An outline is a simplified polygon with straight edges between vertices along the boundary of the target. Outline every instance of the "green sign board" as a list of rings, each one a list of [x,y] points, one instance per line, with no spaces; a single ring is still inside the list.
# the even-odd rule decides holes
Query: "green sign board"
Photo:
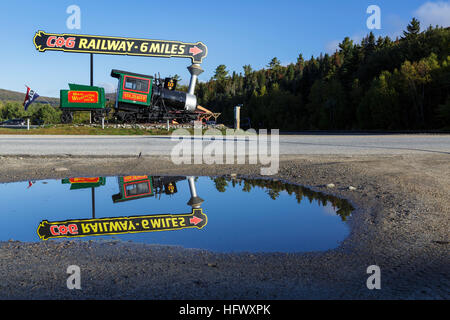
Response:
[[[202,42],[192,43],[187,43],[176,41],[142,39],[118,37],[88,35],[72,34],[63,34],[47,33],[43,31],[38,31],[35,35],[33,41],[36,48],[39,52],[44,52],[48,50],[57,51],[83,53],[139,56],[160,57],[166,57],[191,58],[193,63],[202,63],[202,61],[207,55],[207,47]]]
[[[120,234],[179,230],[189,228],[193,228],[202,229],[207,223],[207,217],[203,212],[201,208],[195,208],[191,213],[183,214],[173,214],[151,215],[89,219],[70,220],[51,222],[44,220],[38,225],[37,234],[41,240],[47,240],[52,238],[96,236],[101,235],[113,235]]]

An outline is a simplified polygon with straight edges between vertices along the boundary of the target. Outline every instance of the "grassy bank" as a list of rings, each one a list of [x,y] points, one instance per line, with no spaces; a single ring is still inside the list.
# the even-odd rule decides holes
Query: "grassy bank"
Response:
[[[170,135],[177,128],[171,128],[168,130],[164,128],[143,128],[139,126],[126,128],[118,128],[105,126],[105,130],[100,127],[102,126],[75,125],[65,125],[62,124],[58,125],[48,125],[41,127],[29,129],[31,130],[24,129],[0,128],[0,135],[74,135]],[[183,128],[191,134],[195,133],[193,128]],[[225,134],[225,129],[219,129],[219,131],[222,135]],[[202,131],[204,135],[207,130],[204,128]]]
[[[120,128],[106,127],[103,129],[100,127],[83,126],[65,125],[56,125],[52,126],[48,126],[30,129],[31,130],[23,129],[0,128],[0,134],[21,135],[169,135],[174,129],[167,130],[165,129],[153,129],[131,128]]]

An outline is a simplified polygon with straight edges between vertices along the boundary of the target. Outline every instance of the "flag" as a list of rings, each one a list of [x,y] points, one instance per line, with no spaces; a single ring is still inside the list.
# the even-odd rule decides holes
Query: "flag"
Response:
[[[33,90],[32,90],[27,86],[26,85],[27,89],[26,96],[23,104],[25,111],[26,111],[28,107],[33,101],[39,97],[39,95]]]

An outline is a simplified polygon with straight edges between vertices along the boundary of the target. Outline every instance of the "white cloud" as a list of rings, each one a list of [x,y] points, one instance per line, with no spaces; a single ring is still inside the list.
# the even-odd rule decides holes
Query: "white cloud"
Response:
[[[422,29],[428,28],[429,25],[435,26],[438,25],[444,27],[450,26],[450,2],[438,1],[440,2],[427,2],[418,8],[414,13],[417,17],[421,23]]]

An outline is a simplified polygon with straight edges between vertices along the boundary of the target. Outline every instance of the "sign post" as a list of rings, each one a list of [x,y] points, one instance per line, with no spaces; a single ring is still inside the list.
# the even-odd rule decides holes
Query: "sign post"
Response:
[[[93,78],[93,53],[90,53],[90,86],[93,86],[93,81],[94,83]],[[89,113],[90,117],[90,124],[92,124],[92,111]]]
[[[95,219],[95,189],[93,186],[91,189],[92,206],[92,218]]]
[[[190,71],[191,77],[188,92],[190,94],[194,95],[195,87],[197,81],[198,75],[200,75],[204,71],[199,64],[195,64],[193,63],[192,65],[188,67],[189,73]]]
[[[92,52],[90,55],[90,86],[93,86],[94,81],[93,80],[93,67],[94,69],[93,65],[94,61],[93,56],[94,56]]]

